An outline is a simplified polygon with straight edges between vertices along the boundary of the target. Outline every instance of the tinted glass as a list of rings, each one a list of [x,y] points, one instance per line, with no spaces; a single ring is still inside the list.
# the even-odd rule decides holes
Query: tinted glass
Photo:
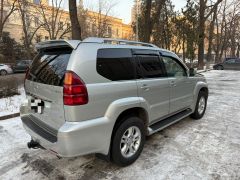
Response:
[[[163,77],[165,76],[159,56],[149,55],[138,55],[137,57],[139,64],[139,75],[145,78],[154,78]]]
[[[25,65],[25,62],[23,61],[21,61],[16,64],[19,66]]]
[[[226,61],[226,64],[234,64],[235,63],[235,59],[230,59]]]
[[[38,54],[35,58],[30,68],[30,74],[28,79],[36,82],[57,86],[61,86],[63,83],[64,74],[65,74],[68,63],[72,50],[73,49],[67,48],[61,48],[57,49],[52,49],[43,51]]]
[[[101,49],[98,51],[97,60],[97,72],[102,76],[108,79],[113,81],[126,80],[130,80],[134,79],[134,67],[132,62],[132,55],[130,50],[128,49]]]
[[[168,77],[172,77],[187,76],[185,69],[185,68],[182,67],[178,61],[173,58],[169,57],[163,57],[163,61],[168,75]]]

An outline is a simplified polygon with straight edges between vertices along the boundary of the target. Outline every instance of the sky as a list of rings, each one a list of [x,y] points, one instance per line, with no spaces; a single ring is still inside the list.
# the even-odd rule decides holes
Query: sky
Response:
[[[112,0],[110,1],[117,4],[113,7],[113,8],[110,15],[123,19],[123,22],[129,24],[131,20],[131,10],[133,6],[134,2],[134,0]],[[99,0],[83,0],[84,6],[86,8],[91,9],[89,10],[94,10],[94,8],[98,3]],[[187,0],[172,0],[172,1],[175,6],[175,10],[179,10],[186,5]],[[67,5],[67,0],[65,0],[65,8]]]

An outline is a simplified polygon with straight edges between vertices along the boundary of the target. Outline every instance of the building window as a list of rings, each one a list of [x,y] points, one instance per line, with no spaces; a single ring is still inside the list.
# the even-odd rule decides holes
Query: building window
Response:
[[[63,30],[63,22],[60,22],[59,25],[59,29],[62,30]]]
[[[112,28],[109,26],[108,25],[107,32],[108,37],[112,37]]]
[[[49,37],[47,36],[45,36],[45,40],[49,40]]]
[[[5,10],[3,10],[3,19],[5,19],[7,15],[7,11]],[[7,21],[8,23],[9,19],[8,17]]]
[[[28,27],[32,24],[31,23],[29,15],[26,15],[26,17],[25,22]]]
[[[97,33],[97,26],[94,24],[92,24],[92,32],[93,34]]]
[[[34,19],[35,27],[39,27],[40,24],[39,21],[38,17],[34,17]]]
[[[33,0],[33,3],[36,4],[40,5],[40,0]]]
[[[116,34],[117,38],[119,35],[119,29],[117,27]]]
[[[37,43],[41,42],[41,37],[42,39],[41,35],[36,35],[36,43]]]
[[[70,29],[71,25],[70,23],[67,23],[67,29]]]

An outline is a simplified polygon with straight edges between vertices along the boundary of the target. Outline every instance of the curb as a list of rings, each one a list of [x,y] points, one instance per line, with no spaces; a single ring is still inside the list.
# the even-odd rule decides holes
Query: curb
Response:
[[[15,113],[13,114],[12,114],[0,117],[0,121],[9,119],[17,117],[21,116],[20,115],[20,113]]]

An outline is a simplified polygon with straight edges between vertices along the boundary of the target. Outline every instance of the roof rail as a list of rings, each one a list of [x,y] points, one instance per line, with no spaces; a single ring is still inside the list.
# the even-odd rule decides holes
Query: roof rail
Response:
[[[85,39],[84,38],[83,42],[94,43],[110,44],[123,45],[128,45],[139,46],[154,47],[158,47],[150,43],[146,43],[134,41],[124,40],[120,39],[104,38],[100,38],[90,37]]]

